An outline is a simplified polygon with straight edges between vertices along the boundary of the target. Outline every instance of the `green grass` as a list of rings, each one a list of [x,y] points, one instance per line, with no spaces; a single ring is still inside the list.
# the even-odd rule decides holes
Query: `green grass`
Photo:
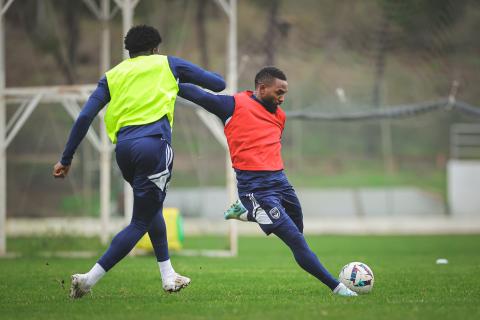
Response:
[[[404,171],[390,174],[386,174],[380,170],[365,170],[361,171],[355,171],[329,175],[301,174],[293,174],[289,175],[289,180],[295,186],[322,188],[374,188],[397,187],[407,186],[412,187],[416,187],[440,194],[444,195],[446,188],[446,175],[442,172],[428,172],[423,174],[411,171]]]
[[[0,319],[233,319],[479,319],[480,274],[480,235],[467,236],[307,236],[309,243],[326,267],[336,275],[343,265],[351,261],[360,260],[371,266],[375,274],[375,288],[370,294],[351,299],[333,296],[324,286],[297,266],[287,248],[274,237],[248,237],[240,239],[240,252],[238,258],[172,257],[176,270],[193,278],[191,286],[178,294],[166,294],[162,292],[157,266],[153,257],[129,257],[116,266],[94,289],[94,294],[74,302],[67,297],[69,275],[75,272],[86,271],[97,259],[42,258],[38,253],[47,250],[94,250],[100,253],[105,249],[94,239],[51,238],[9,239],[10,250],[24,254],[21,258],[0,260]],[[186,244],[190,247],[201,247],[218,244],[220,239],[210,238],[188,238]],[[440,257],[449,259],[449,265],[436,265],[435,260]]]

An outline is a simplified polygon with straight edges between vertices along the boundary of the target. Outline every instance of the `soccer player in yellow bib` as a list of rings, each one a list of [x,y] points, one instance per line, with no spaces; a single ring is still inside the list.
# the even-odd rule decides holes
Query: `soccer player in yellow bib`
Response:
[[[108,104],[105,116],[105,123],[109,137],[116,146],[116,160],[125,180],[131,184],[134,194],[134,205],[131,223],[114,237],[109,248],[87,274],[73,274],[70,293],[71,298],[79,298],[90,292],[92,287],[117,263],[127,255],[144,234],[148,232],[158,263],[161,275],[163,289],[168,292],[178,291],[190,284],[190,279],[175,272],[169,257],[165,223],[162,213],[163,205],[172,171],[174,155],[171,145],[171,135],[174,117],[174,106],[178,90],[178,83],[192,83],[217,92],[222,91],[225,87],[225,81],[217,74],[206,71],[195,65],[180,58],[158,54],[158,49],[161,39],[159,32],[153,27],[142,25],[130,28],[125,38],[125,47],[129,52],[130,58],[125,60],[107,72],[89,98],[73,126],[61,159],[54,167],[53,174],[57,179],[66,177],[70,168],[74,152],[86,134],[94,118],[103,107]]]

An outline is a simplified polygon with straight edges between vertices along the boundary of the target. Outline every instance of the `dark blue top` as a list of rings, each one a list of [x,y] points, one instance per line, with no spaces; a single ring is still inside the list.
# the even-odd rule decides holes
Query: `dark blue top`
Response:
[[[199,105],[208,111],[216,115],[225,124],[233,114],[235,107],[235,101],[233,96],[227,95],[217,95],[209,93],[194,85],[188,84],[179,84],[179,96],[180,96]],[[290,185],[283,171],[284,170],[272,171],[251,171],[235,169],[237,180],[237,187],[240,195],[244,195],[249,192],[265,190],[269,189],[286,188],[290,187]],[[258,102],[268,110],[268,107],[263,104],[254,94],[251,98]]]
[[[110,95],[107,80],[104,75],[98,83],[97,87],[88,99],[73,126],[61,159],[62,165],[69,165],[78,146],[86,134],[92,122],[100,111],[110,100]],[[221,76],[215,73],[209,72],[185,60],[176,57],[168,56],[168,60],[171,71],[179,83],[191,83],[208,89],[217,92],[221,91],[225,89],[225,82]],[[151,124],[136,126],[128,126],[121,128],[117,134],[117,143],[125,140],[154,135],[160,135],[171,144],[171,128],[167,116]]]
[[[225,124],[228,118],[232,116],[234,111],[235,103],[234,97],[230,95],[218,95],[212,94],[203,90],[197,86],[190,84],[183,83],[179,85],[179,90],[178,95],[187,100],[192,101],[211,113],[215,114],[221,121]]]
[[[188,83],[179,84],[179,91],[178,95],[201,106],[208,111],[216,115],[225,124],[226,122],[233,114],[235,106],[235,101],[233,96],[229,95],[218,95],[212,94],[203,90],[197,86]],[[276,112],[276,106],[272,111],[271,107],[266,106],[265,104],[254,95],[251,95],[252,99],[256,101],[263,106],[268,111],[274,113]]]

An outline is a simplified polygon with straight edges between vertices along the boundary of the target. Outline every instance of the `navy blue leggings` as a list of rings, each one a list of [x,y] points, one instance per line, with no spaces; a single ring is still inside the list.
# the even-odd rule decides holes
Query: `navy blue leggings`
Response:
[[[117,263],[125,257],[134,247],[147,231],[149,235],[158,261],[164,261],[169,259],[167,238],[166,237],[166,228],[162,212],[163,204],[151,199],[134,197],[134,210],[132,219],[129,225],[116,235],[112,240],[110,247],[98,261],[105,271],[109,270]]]
[[[116,149],[116,159],[123,176],[132,186],[134,194],[134,205],[131,223],[114,237],[109,248],[97,262],[107,271],[127,255],[146,232],[148,232],[158,261],[165,261],[169,259],[166,229],[162,211],[167,188],[170,180],[173,163],[173,152],[168,143],[159,136],[150,136],[118,142]]]
[[[295,224],[290,219],[286,219],[285,221],[274,229],[272,233],[279,237],[291,250],[298,265],[306,271],[318,279],[332,290],[333,290],[337,287],[339,283],[325,268],[320,262],[317,256],[311,250],[306,242],[304,237]]]

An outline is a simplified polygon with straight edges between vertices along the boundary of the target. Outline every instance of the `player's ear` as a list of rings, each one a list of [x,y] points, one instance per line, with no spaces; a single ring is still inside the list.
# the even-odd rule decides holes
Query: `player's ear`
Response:
[[[264,94],[266,87],[267,86],[263,83],[260,83],[258,86],[257,91],[262,95]]]

